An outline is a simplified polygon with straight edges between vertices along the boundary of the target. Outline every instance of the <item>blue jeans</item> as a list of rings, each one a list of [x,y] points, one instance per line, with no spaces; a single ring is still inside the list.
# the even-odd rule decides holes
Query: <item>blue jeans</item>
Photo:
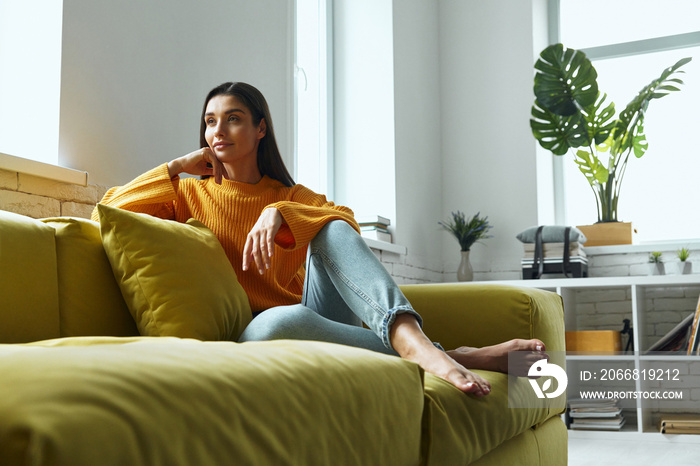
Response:
[[[281,339],[293,339],[323,341],[359,347],[397,356],[390,342],[390,330],[398,314],[407,313],[415,316],[422,327],[422,321],[386,270],[356,231],[345,221],[333,221],[324,226],[310,244],[307,252],[306,273],[303,295],[301,304],[271,308],[256,316],[239,338],[239,342]],[[363,321],[370,329],[362,327]]]

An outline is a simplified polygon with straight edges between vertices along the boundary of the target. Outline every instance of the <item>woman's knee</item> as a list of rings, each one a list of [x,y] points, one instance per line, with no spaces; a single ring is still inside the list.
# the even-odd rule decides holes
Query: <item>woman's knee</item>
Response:
[[[334,220],[329,222],[319,231],[314,239],[315,242],[324,241],[330,241],[336,243],[341,242],[345,242],[360,238],[360,237],[356,230],[348,223],[342,220]]]
[[[299,339],[300,335],[311,320],[319,317],[314,311],[307,307],[300,304],[299,305],[281,306],[266,310],[260,314],[248,325],[239,338],[239,342],[250,341],[263,341],[285,339]]]

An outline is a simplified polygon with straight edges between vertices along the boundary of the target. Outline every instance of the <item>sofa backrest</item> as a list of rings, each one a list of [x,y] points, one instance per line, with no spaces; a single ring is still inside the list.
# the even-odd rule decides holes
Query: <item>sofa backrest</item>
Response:
[[[19,343],[60,337],[57,270],[54,229],[43,223],[17,214],[0,211],[0,343]]]
[[[18,343],[69,336],[136,336],[138,332],[117,284],[101,241],[98,223],[83,219],[64,217],[37,220],[0,210],[0,307],[0,343]]]

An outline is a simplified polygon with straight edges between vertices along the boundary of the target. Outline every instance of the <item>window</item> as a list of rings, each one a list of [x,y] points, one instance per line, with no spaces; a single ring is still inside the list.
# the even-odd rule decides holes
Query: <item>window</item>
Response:
[[[567,47],[579,49],[587,54],[597,71],[600,91],[608,94],[608,101],[614,101],[618,114],[641,88],[660,75],[662,71],[684,57],[693,57],[693,61],[682,68],[685,72],[681,91],[650,102],[645,121],[645,131],[650,148],[640,160],[630,160],[621,189],[618,212],[620,221],[632,221],[641,242],[680,241],[700,237],[700,217],[694,214],[696,206],[700,205],[700,192],[691,186],[696,173],[700,173],[700,161],[694,135],[697,118],[693,115],[696,105],[700,100],[700,22],[700,3],[693,0],[669,0],[662,2],[651,0],[587,0],[585,9],[576,0],[559,0],[560,18],[560,42]],[[577,225],[593,223],[597,218],[593,192],[569,155],[562,164],[563,192],[556,192],[564,204],[565,217],[561,223]]]
[[[326,194],[329,199],[333,199],[333,163],[332,150],[333,144],[332,133],[333,129],[332,114],[332,83],[330,54],[332,49],[330,25],[332,24],[330,6],[331,0],[296,0],[295,47],[295,181],[308,187],[316,192]]]
[[[62,12],[63,2],[59,0],[0,0],[0,152],[57,165],[58,153],[61,62]]]

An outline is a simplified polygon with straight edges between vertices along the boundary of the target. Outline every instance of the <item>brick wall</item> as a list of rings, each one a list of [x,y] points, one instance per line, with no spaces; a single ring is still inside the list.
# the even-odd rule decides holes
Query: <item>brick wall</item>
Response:
[[[649,262],[649,257],[651,250],[609,253],[601,246],[588,253],[589,264],[588,271],[590,277],[635,276],[643,276],[652,274]],[[680,262],[676,254],[678,247],[672,247],[661,245],[654,249],[662,252],[663,270],[665,274],[670,275],[677,274]],[[700,273],[700,264],[692,264],[700,259],[700,250],[689,246],[690,255],[688,260],[694,273]],[[650,245],[648,249],[654,248]]]
[[[0,209],[36,218],[67,216],[89,218],[94,207],[106,192],[106,188],[95,185],[81,186],[60,182],[12,171],[0,170]]]
[[[428,266],[416,260],[409,255],[398,254],[382,250],[372,249],[375,255],[384,266],[387,271],[398,284],[411,284],[438,283],[443,281],[443,271],[433,270]],[[456,272],[455,277],[452,281],[456,280]]]

